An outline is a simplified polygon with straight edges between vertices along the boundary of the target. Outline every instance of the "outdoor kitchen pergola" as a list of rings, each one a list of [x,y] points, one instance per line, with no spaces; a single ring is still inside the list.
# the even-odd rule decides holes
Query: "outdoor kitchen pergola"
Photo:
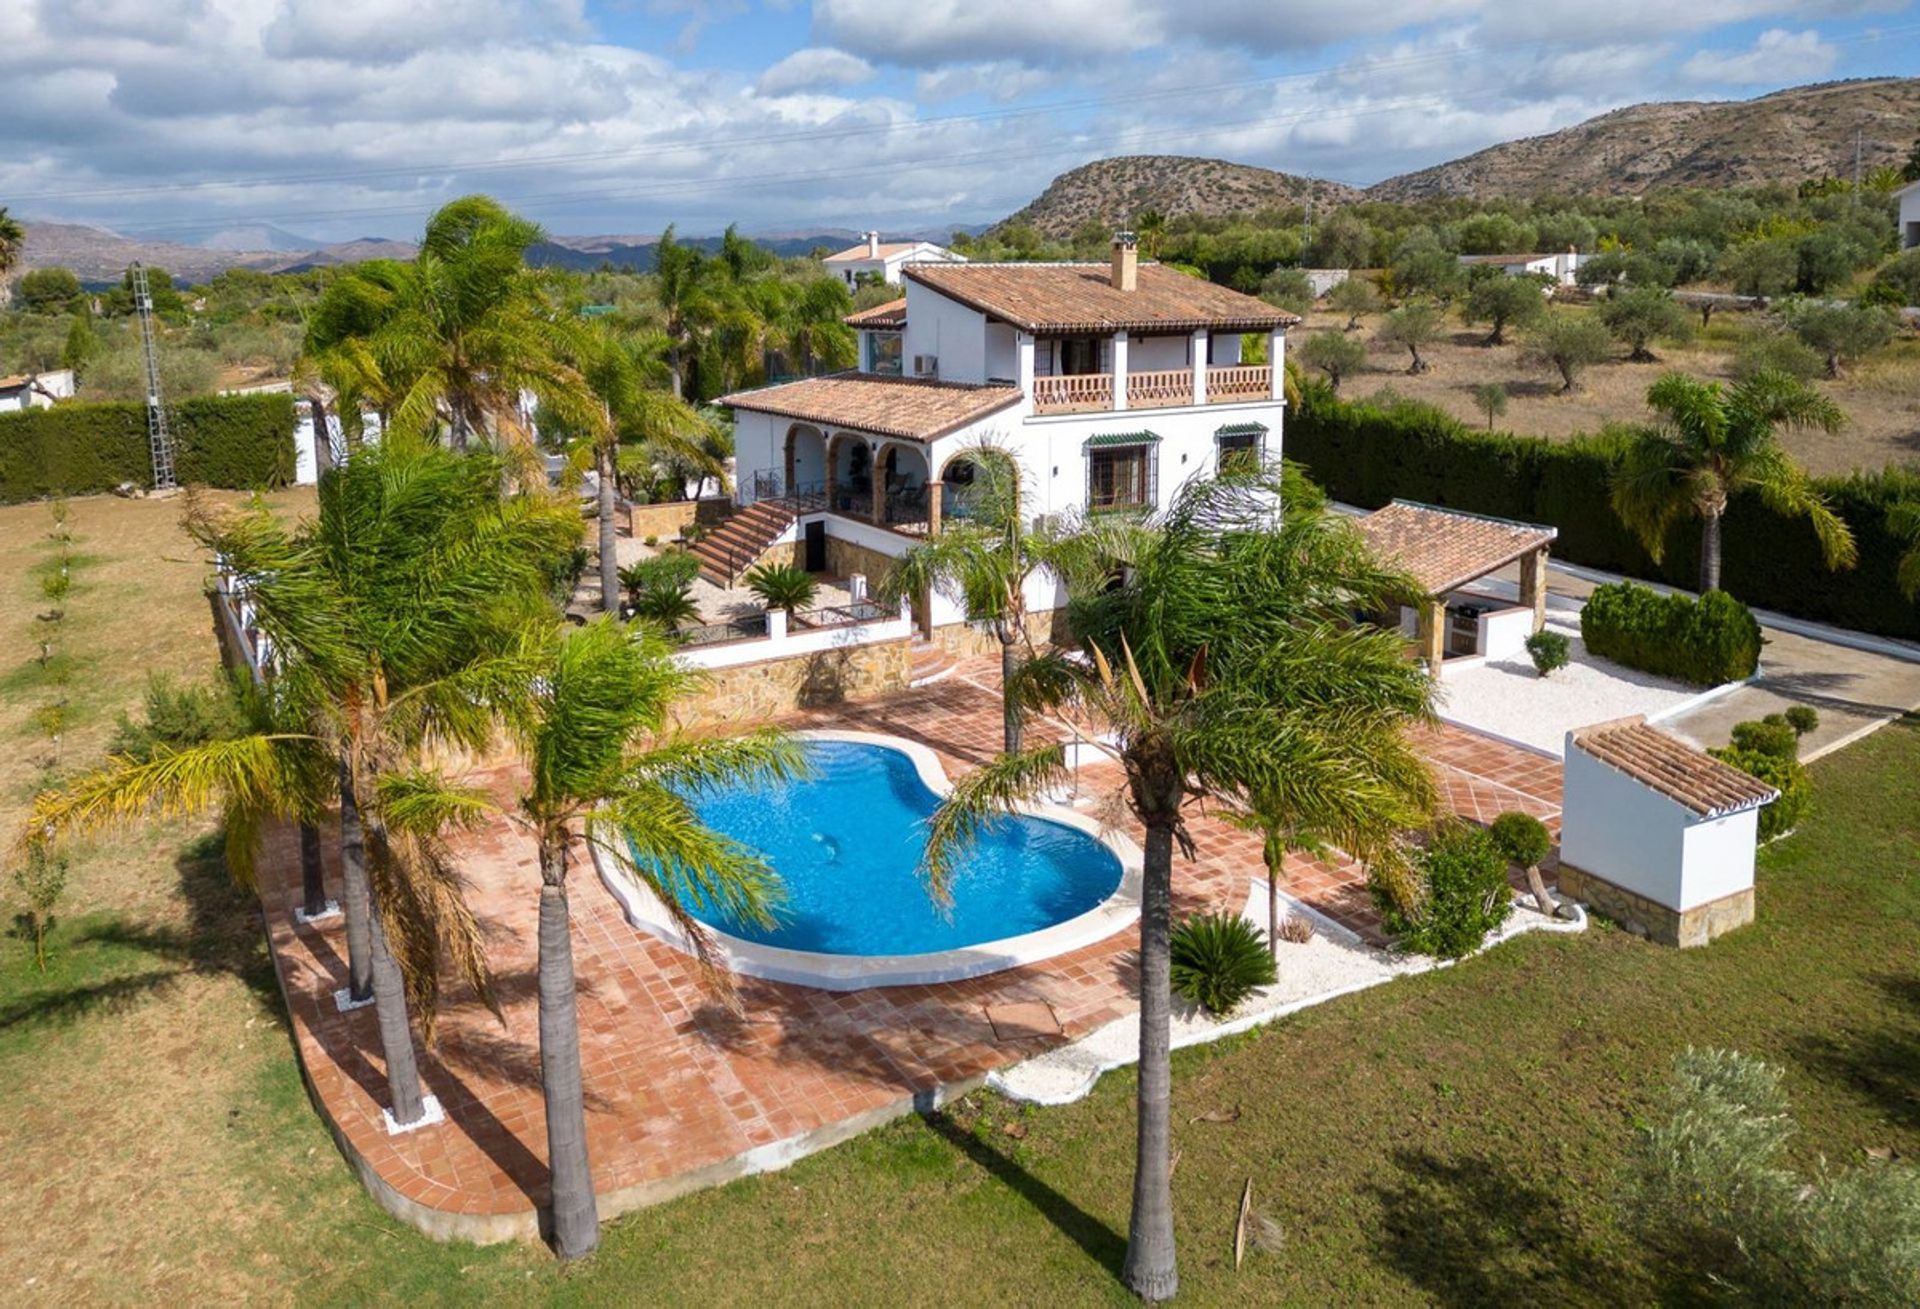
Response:
[[[1545,625],[1546,573],[1550,544],[1557,536],[1556,528],[1397,499],[1381,509],[1358,519],[1356,526],[1380,561],[1411,574],[1421,593],[1413,608],[1413,633],[1419,655],[1436,674],[1447,657],[1513,654],[1527,637]],[[1470,590],[1471,585],[1517,562],[1520,566],[1518,600]]]

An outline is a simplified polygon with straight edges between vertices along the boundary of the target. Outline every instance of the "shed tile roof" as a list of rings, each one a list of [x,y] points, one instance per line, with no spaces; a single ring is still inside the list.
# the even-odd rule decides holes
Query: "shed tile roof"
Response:
[[[1204,328],[1226,331],[1260,331],[1297,324],[1299,318],[1251,296],[1154,264],[1140,264],[1136,289],[1129,292],[1111,286],[1109,264],[977,263],[908,265],[903,275],[963,304],[1031,332],[1189,331]]]
[[[978,385],[845,372],[741,392],[722,397],[718,402],[731,407],[917,440],[931,440],[1016,403],[1022,394],[1012,385]]]
[[[1380,561],[1409,572],[1427,595],[1438,596],[1494,571],[1557,538],[1557,528],[1496,518],[1396,499],[1387,506],[1359,519],[1356,525]]]
[[[843,321],[850,327],[872,329],[893,329],[903,327],[907,321],[906,312],[907,300],[903,297],[848,315]]]
[[[1775,799],[1780,792],[1760,780],[1693,747],[1647,723],[1643,716],[1638,715],[1579,728],[1573,735],[1572,744],[1586,754],[1705,817],[1718,817],[1758,807]]]

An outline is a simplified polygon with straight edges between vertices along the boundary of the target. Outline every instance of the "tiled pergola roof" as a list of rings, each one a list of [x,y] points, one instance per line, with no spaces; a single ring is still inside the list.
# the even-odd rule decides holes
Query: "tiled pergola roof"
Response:
[[[769,413],[804,421],[917,440],[932,440],[1017,403],[1022,393],[1014,385],[978,385],[845,372],[721,396],[719,403],[737,409]]]
[[[1438,596],[1494,572],[1534,550],[1547,546],[1557,537],[1557,528],[1490,517],[1397,499],[1384,508],[1358,519],[1356,525],[1381,562],[1409,573],[1427,596]]]

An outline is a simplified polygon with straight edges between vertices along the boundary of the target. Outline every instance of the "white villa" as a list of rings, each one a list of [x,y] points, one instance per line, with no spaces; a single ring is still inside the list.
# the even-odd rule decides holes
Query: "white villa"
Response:
[[[1920,248],[1920,181],[1914,181],[1895,193],[1899,203],[1898,228],[1900,247],[1903,251]]]
[[[75,373],[70,368],[51,371],[0,377],[0,412],[16,412],[28,409],[52,407],[57,402],[73,398],[76,393]]]
[[[1574,286],[1578,267],[1593,256],[1580,254],[1570,248],[1564,253],[1524,253],[1457,256],[1461,266],[1498,266],[1507,276],[1541,275],[1549,278],[1558,286]]]
[[[1110,264],[918,264],[905,268],[905,298],[849,318],[863,338],[861,369],[724,396],[735,413],[736,501],[744,510],[696,547],[713,578],[729,583],[770,548],[789,543],[802,566],[839,575],[875,573],[945,521],[964,516],[974,470],[965,453],[989,442],[1018,461],[1032,514],[1154,510],[1188,478],[1210,474],[1236,450],[1278,456],[1282,432],[1284,332],[1297,318],[1263,301],[1154,264],[1139,264],[1131,235],[1116,239]],[[965,621],[957,605],[936,595],[915,616],[925,634]],[[1048,579],[1027,596],[1032,613],[1049,612],[1062,602]],[[1244,339],[1259,339],[1271,364],[1243,364]]]
[[[965,263],[965,258],[951,250],[929,241],[883,243],[877,230],[864,233],[862,243],[828,256],[822,261],[826,270],[852,289],[864,274],[894,285],[901,285],[903,268],[920,263]]]

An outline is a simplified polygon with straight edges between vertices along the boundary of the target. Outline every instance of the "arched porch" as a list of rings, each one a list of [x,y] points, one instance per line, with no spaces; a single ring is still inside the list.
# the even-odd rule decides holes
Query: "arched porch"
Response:
[[[811,425],[796,423],[789,428],[786,439],[784,462],[784,485],[786,494],[793,496],[816,495],[823,492],[827,466],[827,440],[822,430]]]

